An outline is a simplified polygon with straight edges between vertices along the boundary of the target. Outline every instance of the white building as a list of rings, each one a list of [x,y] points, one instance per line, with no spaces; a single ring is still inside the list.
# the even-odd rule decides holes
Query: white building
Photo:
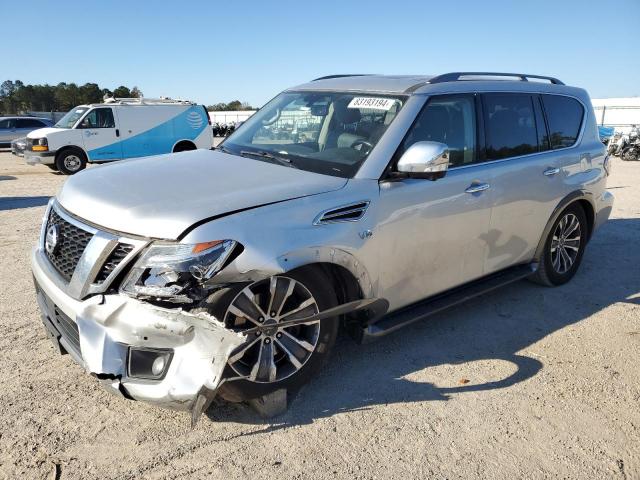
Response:
[[[254,110],[248,110],[244,111],[209,111],[208,113],[212,123],[228,124],[231,123],[244,122],[252,115],[257,111]]]
[[[596,119],[599,125],[612,126],[618,131],[626,132],[630,130],[632,125],[640,125],[640,97],[627,97],[623,98],[614,98],[592,99],[592,104],[594,108]]]

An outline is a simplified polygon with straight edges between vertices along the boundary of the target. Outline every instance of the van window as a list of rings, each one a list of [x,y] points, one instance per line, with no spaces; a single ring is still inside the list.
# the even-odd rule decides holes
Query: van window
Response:
[[[551,148],[554,149],[563,148],[572,146],[576,141],[581,127],[584,111],[582,105],[575,99],[568,97],[556,95],[542,95],[542,100],[549,128]]]
[[[538,140],[532,100],[531,96],[526,94],[487,94],[483,96],[487,159],[494,160],[529,154],[538,151]]]
[[[475,138],[476,127],[475,104],[473,95],[445,95],[431,98],[418,116],[414,124],[405,138],[396,156],[397,159],[413,144],[420,141],[430,141],[444,143],[449,147],[450,155],[450,168],[471,164],[476,161],[475,148],[476,143]]]
[[[115,128],[115,123],[113,113],[111,108],[96,108],[89,112],[81,122],[79,128],[85,129],[98,128]]]

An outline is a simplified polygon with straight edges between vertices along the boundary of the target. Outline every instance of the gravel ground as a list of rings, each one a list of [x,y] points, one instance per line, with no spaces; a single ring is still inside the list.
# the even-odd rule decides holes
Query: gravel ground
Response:
[[[48,199],[66,179],[42,166],[30,167],[6,152],[0,157],[0,478],[98,479],[261,478],[448,478],[533,478],[640,479],[640,163],[625,163],[615,159],[609,185],[616,197],[612,218],[592,239],[580,270],[571,283],[552,290],[523,281],[487,295],[368,346],[360,346],[341,338],[331,362],[318,379],[301,391],[286,414],[272,421],[261,420],[250,408],[236,405],[217,405],[191,431],[188,416],[111,396],[67,356],[56,355],[39,322],[28,259]]]

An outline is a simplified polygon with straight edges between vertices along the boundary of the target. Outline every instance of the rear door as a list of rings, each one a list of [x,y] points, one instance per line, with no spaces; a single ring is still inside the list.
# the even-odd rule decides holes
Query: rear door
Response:
[[[0,119],[0,143],[10,143],[11,141],[19,136],[16,130],[16,119],[11,118],[7,119]]]
[[[396,161],[409,146],[418,141],[434,141],[448,144],[450,151],[450,169],[443,178],[437,180],[407,179],[381,182],[378,212],[380,216],[374,237],[380,242],[380,281],[383,297],[389,300],[391,309],[399,308],[482,276],[486,257],[485,238],[488,232],[490,219],[490,171],[479,156],[475,95],[443,95],[430,98],[408,133],[395,157]]]
[[[82,131],[82,136],[85,150],[88,156],[90,161],[101,161],[118,160],[122,159],[122,146],[120,140],[120,131],[115,119],[113,108],[109,107],[98,107],[89,111],[80,122],[76,128]]]
[[[539,95],[524,93],[488,93],[482,95],[484,128],[486,133],[486,155],[491,167],[491,198],[492,206],[490,227],[487,237],[488,256],[484,272],[491,273],[518,264],[530,261],[540,240],[544,228],[552,212],[562,197],[562,170],[558,160],[558,155],[550,150],[550,143]]]

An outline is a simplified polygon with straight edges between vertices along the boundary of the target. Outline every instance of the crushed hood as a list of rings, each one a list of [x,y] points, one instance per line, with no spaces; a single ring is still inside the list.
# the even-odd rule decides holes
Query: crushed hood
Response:
[[[338,190],[346,184],[347,179],[323,175],[211,150],[196,150],[181,153],[128,160],[88,169],[68,178],[58,195],[58,202],[69,212],[96,225],[120,232],[154,238],[177,239],[188,227],[204,219],[280,201]]]

